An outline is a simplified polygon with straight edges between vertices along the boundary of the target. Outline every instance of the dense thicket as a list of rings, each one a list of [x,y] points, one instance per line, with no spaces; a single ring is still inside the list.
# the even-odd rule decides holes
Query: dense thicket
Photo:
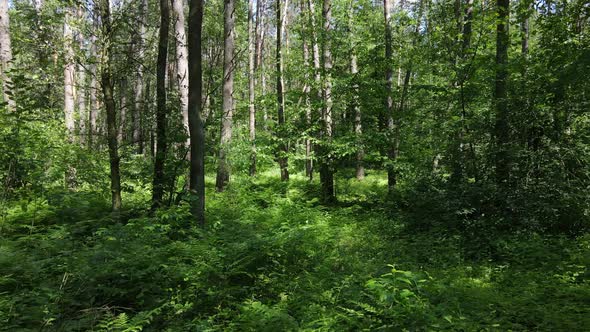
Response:
[[[298,0],[189,0],[0,0],[0,181],[0,329],[113,330],[218,330],[501,329],[525,330],[590,329],[588,235],[590,223],[590,6],[587,1],[477,0]]]

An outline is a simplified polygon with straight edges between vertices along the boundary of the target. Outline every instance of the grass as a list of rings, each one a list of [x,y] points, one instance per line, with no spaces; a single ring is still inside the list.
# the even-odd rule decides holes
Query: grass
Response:
[[[124,212],[121,224],[111,221],[107,200],[96,193],[83,192],[48,195],[48,199],[6,206],[1,226],[0,253],[0,329],[8,331],[54,330],[59,331],[221,331],[355,331],[359,330],[408,331],[434,330],[493,331],[585,331],[590,330],[590,235],[573,238],[533,234],[487,234],[484,228],[478,238],[440,225],[445,218],[426,204],[417,209],[412,200],[426,197],[387,197],[384,174],[371,171],[363,182],[341,175],[338,179],[338,204],[325,207],[318,202],[318,185],[295,174],[289,183],[280,182],[276,173],[263,173],[254,180],[237,176],[225,193],[214,193],[212,179],[208,178],[207,229],[194,228],[186,205],[163,210],[151,218],[143,214],[142,192],[127,195],[126,202],[136,202]]]

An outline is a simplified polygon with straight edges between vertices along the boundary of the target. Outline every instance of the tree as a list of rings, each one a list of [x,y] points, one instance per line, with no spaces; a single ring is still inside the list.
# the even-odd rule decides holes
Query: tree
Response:
[[[82,52],[83,56],[78,63],[77,78],[77,86],[76,93],[78,109],[79,127],[80,138],[79,142],[82,147],[86,144],[87,140],[83,139],[87,134],[87,129],[88,115],[86,103],[87,99],[86,96],[87,92],[86,77],[86,70],[85,66],[82,62],[85,58],[85,37],[83,32],[83,28],[79,28],[77,34],[77,40],[78,46]],[[85,21],[84,9],[80,6],[77,15],[81,25],[83,25]]]
[[[186,148],[188,149],[190,142],[188,135],[189,130],[188,125],[188,60],[187,58],[188,54],[186,41],[184,9],[183,0],[172,0],[172,6],[175,17],[174,30],[175,28],[175,38],[176,48],[175,46],[176,58],[175,56],[177,71],[177,82],[179,93],[181,110],[183,117],[183,124],[187,133]]]
[[[323,7],[322,11],[324,36],[322,45],[323,51],[323,96],[322,123],[322,127],[320,137],[323,140],[321,149],[319,170],[322,190],[322,198],[327,202],[335,201],[333,159],[331,152],[331,144],[333,137],[333,124],[332,109],[333,105],[332,96],[332,58],[330,38],[332,38],[331,34],[332,26],[332,4],[331,0],[323,0]]]
[[[278,108],[277,117],[278,122],[277,133],[278,146],[277,157],[280,169],[282,181],[289,181],[288,162],[288,147],[285,136],[285,120],[284,109],[285,105],[284,100],[283,62],[282,51],[282,24],[283,22],[281,12],[281,0],[276,0],[276,56],[275,60],[276,64],[276,91]]]
[[[107,138],[110,164],[111,196],[111,204],[113,212],[118,212],[122,207],[120,176],[118,146],[116,118],[117,114],[113,94],[112,71],[111,72],[112,37],[112,31],[110,5],[110,0],[100,0],[98,4],[101,18],[101,25],[103,44],[101,48],[102,53],[101,58],[101,85],[106,112],[107,130]]]
[[[497,12],[496,55],[496,67],[494,97],[495,116],[496,118],[494,132],[496,139],[496,152],[495,156],[496,176],[496,182],[500,187],[505,188],[508,184],[510,173],[509,144],[510,143],[509,130],[509,124],[508,93],[507,89],[508,77],[508,67],[509,27],[509,0],[497,0],[496,7]]]
[[[152,201],[152,210],[161,206],[164,191],[165,179],[164,169],[167,150],[167,143],[166,128],[167,124],[166,87],[166,77],[169,29],[170,17],[169,0],[160,0],[160,24],[158,48],[157,69],[157,92],[156,128],[157,142],[154,170]]]
[[[256,146],[255,142],[256,134],[256,120],[255,97],[255,37],[256,39],[255,33],[254,14],[253,10],[254,0],[248,0],[248,84],[249,128],[249,136],[251,143],[251,150],[249,174],[253,177],[256,173]]]
[[[73,143],[75,140],[75,72],[76,63],[75,65],[74,40],[74,35],[71,23],[73,20],[72,8],[67,7],[65,11],[64,25],[63,30],[65,64],[64,69],[64,113],[66,132],[66,136],[69,143]],[[76,169],[72,163],[68,162],[66,173],[66,185],[71,189],[76,188]]]
[[[356,137],[355,175],[358,180],[362,180],[365,176],[364,163],[364,149],[362,143],[362,115],[359,97],[359,92],[357,54],[355,49],[354,36],[354,0],[351,0],[349,8],[349,30],[351,43],[350,44],[350,71],[352,78],[352,97],[351,106],[354,116],[354,133]]]
[[[144,141],[142,126],[142,121],[146,108],[146,103],[144,99],[145,80],[145,66],[143,62],[145,53],[144,48],[144,40],[146,35],[147,5],[147,0],[139,0],[138,21],[138,25],[135,44],[138,61],[137,68],[137,76],[135,82],[133,128],[133,141],[137,146],[137,154],[144,154]]]
[[[203,124],[201,120],[202,76],[202,64],[201,43],[203,11],[203,4],[202,0],[190,0],[189,9],[188,37],[189,93],[189,122],[191,157],[190,176],[189,189],[191,193],[191,212],[198,223],[202,226],[205,222],[205,181],[204,154],[205,150],[204,137],[205,139]]]
[[[0,74],[0,78],[2,81],[2,89],[3,101],[6,103],[9,110],[14,111],[16,106],[12,94],[12,83],[9,76],[9,72],[11,67],[12,57],[12,50],[10,34],[9,32],[10,22],[8,11],[8,1],[0,1]]]
[[[235,17],[234,0],[224,0],[224,51],[223,74],[223,89],[222,112],[218,166],[216,181],[216,187],[218,191],[223,191],[229,180],[230,173],[227,154],[229,149],[229,145],[231,141],[232,131],[233,112],[234,102],[233,94],[234,90],[234,47],[234,25]]]
[[[310,78],[311,69],[309,43],[305,35],[305,29],[303,29],[301,37],[302,41],[302,47],[304,70],[305,71],[304,76],[303,94],[305,109],[305,123],[308,131],[311,129],[312,123],[312,111],[310,95],[311,87]],[[309,131],[306,135],[305,142],[305,175],[312,181],[313,173],[312,144]],[[305,19],[309,14],[309,10],[306,10],[305,0],[301,0],[300,9],[302,18]],[[303,24],[305,27],[305,22]]]
[[[393,56],[392,35],[392,20],[391,16],[393,5],[392,0],[384,0],[384,7],[383,5],[385,28],[385,63],[386,69],[385,76],[386,82],[385,99],[385,103],[387,122],[387,145],[387,155],[389,160],[387,164],[388,182],[388,188],[389,192],[393,191],[397,182],[397,176],[394,165],[397,155],[397,147],[399,143],[397,138],[398,126],[394,112],[393,93],[393,72],[391,64]]]

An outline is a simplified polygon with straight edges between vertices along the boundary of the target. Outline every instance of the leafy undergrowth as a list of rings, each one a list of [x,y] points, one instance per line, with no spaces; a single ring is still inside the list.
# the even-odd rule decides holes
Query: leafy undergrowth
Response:
[[[440,227],[412,227],[427,224],[422,220],[430,211],[413,212],[385,197],[384,176],[374,173],[361,182],[351,179],[339,179],[338,204],[326,207],[318,203],[317,184],[295,176],[289,183],[280,183],[273,173],[253,179],[237,178],[225,193],[208,192],[207,226],[204,230],[193,226],[186,204],[161,211],[154,217],[146,217],[140,204],[123,212],[119,223],[112,220],[105,197],[86,192],[53,194],[45,200],[17,203],[6,208],[0,224],[0,329],[8,331],[48,330],[63,331],[214,331],[224,330],[255,331],[461,330],[466,331],[547,330],[590,331],[590,235],[572,238],[517,234],[491,235],[484,230],[478,236],[488,241],[474,241],[463,233]],[[431,219],[445,219],[432,210]]]

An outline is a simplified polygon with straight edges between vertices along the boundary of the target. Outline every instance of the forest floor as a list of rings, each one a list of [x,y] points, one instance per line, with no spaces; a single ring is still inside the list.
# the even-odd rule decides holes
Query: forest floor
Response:
[[[474,331],[590,331],[590,236],[568,237],[531,234],[478,234],[461,232],[444,227],[443,215],[419,202],[425,198],[405,196],[387,199],[385,175],[371,170],[363,182],[341,176],[337,183],[339,203],[328,207],[317,202],[317,183],[295,175],[288,184],[280,182],[276,174],[262,174],[255,179],[236,177],[226,192],[214,193],[212,179],[208,177],[207,225],[204,230],[192,225],[186,204],[161,211],[153,218],[145,215],[149,191],[138,189],[123,196],[127,207],[118,223],[110,216],[106,194],[80,190],[74,193],[55,192],[42,199],[13,202],[2,207],[0,219],[0,331],[139,331],[190,331],[215,330],[264,331],[451,330]]]

